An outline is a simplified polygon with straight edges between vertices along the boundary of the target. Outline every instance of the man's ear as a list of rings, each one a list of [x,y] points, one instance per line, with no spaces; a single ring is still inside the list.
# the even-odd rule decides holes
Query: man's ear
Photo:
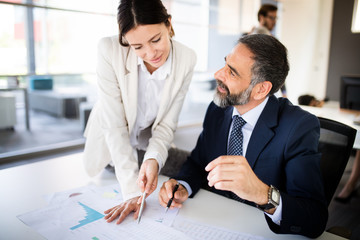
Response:
[[[264,25],[265,21],[265,16],[261,15],[259,17],[259,23],[261,26]]]
[[[264,82],[259,83],[255,85],[253,93],[254,95],[253,94],[254,99],[259,100],[264,98],[268,95],[272,88],[272,83],[268,81],[264,81]]]

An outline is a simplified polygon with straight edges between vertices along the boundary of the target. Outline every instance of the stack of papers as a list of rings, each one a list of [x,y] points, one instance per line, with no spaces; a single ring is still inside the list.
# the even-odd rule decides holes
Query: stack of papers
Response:
[[[88,186],[60,193],[56,193],[51,196],[47,196],[48,206],[19,216],[17,217],[27,225],[34,229],[43,236],[48,239],[58,240],[69,239],[90,239],[94,240],[107,239],[190,239],[183,233],[175,229],[170,227],[178,213],[178,209],[169,210],[165,215],[165,210],[158,202],[156,193],[151,194],[146,200],[146,206],[143,212],[142,218],[139,224],[134,219],[132,214],[125,219],[122,223],[118,225],[114,221],[110,223],[106,222],[104,211],[119,204],[123,201],[118,184],[106,187]]]
[[[179,209],[169,209],[165,215],[165,208],[160,205],[158,201],[158,192],[156,191],[146,198],[146,204],[139,225],[131,213],[122,223],[117,225],[115,220],[110,223],[106,222],[104,211],[117,205],[123,201],[118,184],[104,187],[92,186],[88,186],[46,196],[49,206],[17,216],[21,221],[38,232],[47,239],[54,240],[61,240],[65,239],[74,240],[82,239],[101,240],[112,240],[117,239],[136,240],[151,239],[162,240],[204,240],[220,239],[225,240],[263,240],[264,238],[196,222],[183,218],[177,216]]]
[[[205,224],[200,223],[183,218],[179,221],[175,221],[173,227],[178,230],[184,233],[188,236],[195,240],[220,240],[218,239],[225,240],[266,240],[262,237],[230,230]]]

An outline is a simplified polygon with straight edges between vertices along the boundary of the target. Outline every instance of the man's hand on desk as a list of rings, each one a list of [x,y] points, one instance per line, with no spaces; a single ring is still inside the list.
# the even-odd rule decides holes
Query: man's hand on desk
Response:
[[[178,182],[174,179],[167,180],[169,181],[164,182],[160,190],[159,195],[159,202],[162,206],[166,208],[169,201],[172,197],[173,191],[177,183]],[[179,188],[178,189],[175,193],[174,195],[174,199],[171,204],[170,209],[173,209],[174,207],[178,208],[182,208],[182,203],[189,197],[187,190],[180,184]]]
[[[206,166],[205,170],[209,172],[208,177],[208,183],[211,188],[213,185],[216,189],[230,191],[236,194],[241,198],[255,203],[261,205],[268,203],[268,194],[269,186],[262,182],[255,174],[248,163],[245,157],[241,156],[220,156],[211,162]]]
[[[104,212],[106,214],[105,218],[107,222],[111,222],[117,218],[118,217],[119,217],[116,223],[119,224],[124,220],[126,216],[130,214],[131,212],[135,212],[134,215],[134,219],[137,219],[138,217],[139,212],[140,208],[140,204],[138,204],[138,201],[141,197],[138,196],[130,199],[114,207],[109,209]],[[146,201],[145,203],[144,208],[146,205]]]

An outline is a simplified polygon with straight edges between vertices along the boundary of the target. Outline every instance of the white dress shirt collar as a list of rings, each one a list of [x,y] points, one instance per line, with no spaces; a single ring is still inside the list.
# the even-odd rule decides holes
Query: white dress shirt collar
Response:
[[[233,111],[232,118],[234,115],[238,115],[242,117],[246,122],[245,126],[248,125],[247,127],[251,127],[253,129],[255,126],[265,106],[268,101],[269,97],[266,97],[264,101],[254,108],[245,113],[246,114],[240,115],[239,113],[235,107],[233,107]]]
[[[259,118],[268,100],[267,96],[264,101],[254,108],[245,113],[246,114],[240,115],[239,113],[235,107],[233,107],[233,111],[232,116],[237,115],[241,116],[246,122],[246,124],[242,127],[243,139],[243,156],[246,156],[247,149],[252,133]],[[228,143],[229,143],[231,132],[233,127],[233,123],[232,121],[230,128],[230,130],[228,134]]]
[[[138,59],[138,64],[143,72],[149,75],[148,77],[152,79],[160,80],[164,80],[167,76],[168,74],[169,76],[171,72],[172,60],[172,49],[170,49],[169,55],[165,63],[157,69],[151,74],[150,74],[145,65],[144,61],[139,56]]]

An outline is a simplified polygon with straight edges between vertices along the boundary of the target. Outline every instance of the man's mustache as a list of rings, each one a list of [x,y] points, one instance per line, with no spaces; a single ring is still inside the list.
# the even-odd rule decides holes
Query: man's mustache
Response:
[[[229,95],[229,90],[227,86],[222,82],[221,81],[216,79],[217,86],[218,86],[226,90],[226,91]]]

